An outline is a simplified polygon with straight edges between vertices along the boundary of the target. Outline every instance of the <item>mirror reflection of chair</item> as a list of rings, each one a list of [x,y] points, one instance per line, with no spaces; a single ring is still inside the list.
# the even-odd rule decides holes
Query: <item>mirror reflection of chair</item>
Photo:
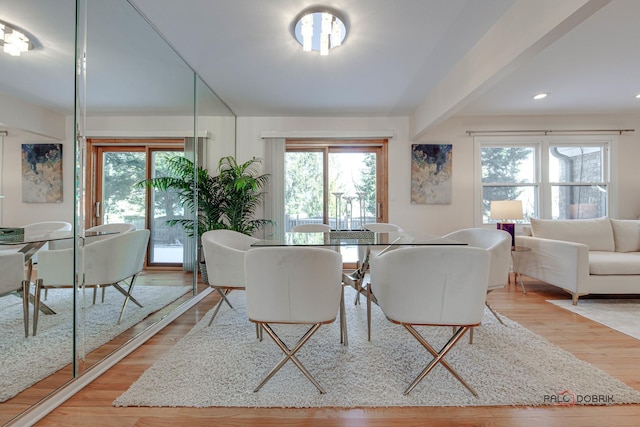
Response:
[[[70,223],[61,221],[49,221],[45,222],[41,222],[26,224],[18,227],[24,229],[25,237],[29,237],[31,238],[39,235],[43,235],[55,232],[67,232],[72,230],[72,226]],[[19,251],[22,247],[20,246],[13,246],[9,249],[3,249],[2,252],[6,251],[13,252]],[[29,264],[37,262],[37,254],[30,254]],[[48,249],[48,244],[43,244],[42,249]]]
[[[111,233],[107,234],[85,237],[85,243],[91,243],[99,240],[103,240],[115,236],[115,234],[128,232],[136,229],[135,225],[127,223],[113,223],[109,224],[103,224],[85,229],[86,233],[98,232],[103,233]],[[49,242],[49,249],[63,249],[73,246],[73,240],[57,240]]]
[[[30,283],[25,278],[25,258],[23,253],[19,252],[11,253],[0,253],[0,285],[0,297],[14,294],[21,297],[23,302],[23,319],[26,338],[29,334],[29,287]]]
[[[87,233],[97,232],[110,234],[107,234],[85,237],[85,243],[87,244],[113,237],[117,234],[136,230],[135,225],[127,223],[112,223],[108,224],[103,224],[89,228],[84,231]],[[54,240],[48,243],[50,249],[64,249],[73,247],[73,240],[69,239],[63,240]],[[107,286],[102,286],[101,302],[104,303],[106,290]],[[96,292],[99,287],[97,285],[93,290],[93,303],[96,303]],[[44,293],[44,299],[47,300],[47,293],[48,289],[45,288]]]
[[[291,227],[291,232],[331,232],[331,227],[326,224],[302,224]]]
[[[144,229],[118,234],[111,238],[89,243],[80,249],[80,258],[84,264],[84,278],[83,287],[88,288],[111,286],[120,292],[125,298],[117,323],[120,324],[129,300],[141,308],[143,306],[132,295],[137,275],[142,271],[150,234],[149,230]],[[37,270],[38,277],[36,281],[33,334],[35,336],[37,331],[39,302],[42,289],[53,288],[68,288],[73,287],[74,279],[73,269],[74,261],[74,248],[41,251]]]
[[[251,249],[251,245],[260,239],[230,230],[211,230],[204,233],[201,237],[209,285],[220,294],[221,299],[216,305],[208,326],[212,324],[223,303],[233,308],[227,297],[232,290],[245,290],[244,260],[246,252]]]
[[[434,357],[403,393],[408,394],[440,363],[477,398],[477,393],[453,368],[444,358],[471,327],[479,325],[482,319],[488,283],[491,254],[483,249],[466,246],[418,246],[401,248],[377,255],[371,256],[370,265],[371,283],[375,288],[378,304],[389,321],[404,326]],[[454,326],[455,332],[445,345],[438,351],[416,330],[415,326],[446,326],[446,330]]]
[[[296,352],[305,344],[321,325],[335,321],[342,298],[341,272],[342,262],[340,254],[334,251],[323,248],[303,247],[265,247],[248,251],[245,258],[247,313],[250,320],[260,326],[274,341],[285,354],[281,361],[276,365],[254,391],[258,391],[290,359],[316,387],[321,393],[325,392],[296,356]],[[272,328],[271,324],[303,324],[310,325],[308,330],[292,348],[288,347]]]
[[[504,288],[507,284],[512,260],[511,255],[511,235],[507,232],[503,230],[484,228],[469,228],[455,231],[442,237],[449,238],[466,243],[471,246],[485,249],[489,251],[491,255],[491,260],[489,280],[489,284],[487,290],[487,295],[492,291]],[[486,299],[486,306],[500,323],[505,324]],[[473,328],[470,332],[470,342],[473,342]]]

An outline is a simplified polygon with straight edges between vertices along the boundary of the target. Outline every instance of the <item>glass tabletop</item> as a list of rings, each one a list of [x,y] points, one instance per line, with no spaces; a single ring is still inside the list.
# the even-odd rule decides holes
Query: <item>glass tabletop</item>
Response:
[[[23,234],[4,235],[0,237],[0,245],[10,246],[11,245],[21,245],[33,243],[40,243],[61,240],[66,240],[73,239],[74,235],[73,231],[54,231],[32,230],[25,230]],[[86,232],[84,236],[80,236],[80,238],[85,237],[92,237],[111,234],[115,234],[118,232],[109,231],[111,232]]]
[[[410,245],[414,246],[427,245],[466,245],[466,243],[452,239],[437,236],[419,232],[382,232],[339,230],[340,231],[322,232],[286,232],[283,239],[261,240],[251,245],[255,247],[294,246],[367,246]]]

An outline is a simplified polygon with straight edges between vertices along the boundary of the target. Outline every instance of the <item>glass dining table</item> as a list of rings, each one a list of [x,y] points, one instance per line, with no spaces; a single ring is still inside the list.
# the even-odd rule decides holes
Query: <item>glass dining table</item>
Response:
[[[368,331],[368,336],[370,340],[370,319],[371,301],[376,299],[372,296],[370,286],[363,286],[368,266],[369,256],[373,248],[378,255],[398,247],[409,246],[459,245],[463,246],[468,244],[454,239],[418,232],[405,231],[391,232],[376,232],[365,230],[336,230],[328,232],[285,232],[283,238],[259,240],[251,245],[253,248],[287,246],[303,246],[326,247],[339,251],[341,247],[355,246],[360,247],[365,247],[365,257],[358,262],[358,266],[352,273],[343,273],[343,284],[354,288],[357,292],[356,303],[358,303],[360,294],[367,295]],[[344,301],[341,302],[340,318],[341,342],[348,346],[344,305]]]

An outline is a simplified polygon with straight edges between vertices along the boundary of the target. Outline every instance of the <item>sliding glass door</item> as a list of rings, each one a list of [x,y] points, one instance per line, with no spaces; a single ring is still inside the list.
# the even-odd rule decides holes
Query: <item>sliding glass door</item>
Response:
[[[300,224],[324,223],[337,230],[361,230],[364,224],[374,222],[387,222],[386,203],[387,199],[386,156],[386,141],[287,141],[285,163],[285,231],[290,231],[291,227]],[[353,248],[343,248],[343,259],[346,264],[356,263],[357,259],[357,251]]]
[[[90,226],[112,223],[129,223],[135,225],[137,229],[147,228],[151,231],[147,260],[147,266],[181,266],[183,262],[184,245],[185,241],[184,232],[178,227],[168,225],[166,221],[184,217],[185,212],[176,195],[169,191],[160,191],[137,184],[152,177],[167,176],[165,161],[172,156],[183,155],[182,147],[175,145],[171,147],[159,147],[151,145],[129,146],[113,146],[107,141],[92,140],[91,144],[94,148],[93,152],[96,171],[91,210],[92,216]]]

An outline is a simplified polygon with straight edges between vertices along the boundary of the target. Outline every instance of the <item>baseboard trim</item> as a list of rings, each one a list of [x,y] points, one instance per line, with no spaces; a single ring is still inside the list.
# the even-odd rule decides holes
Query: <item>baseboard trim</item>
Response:
[[[178,307],[162,319],[147,328],[85,372],[76,378],[71,380],[61,387],[34,405],[8,422],[5,426],[32,426],[85,387],[143,344],[161,330],[199,302],[214,290],[208,287]]]

